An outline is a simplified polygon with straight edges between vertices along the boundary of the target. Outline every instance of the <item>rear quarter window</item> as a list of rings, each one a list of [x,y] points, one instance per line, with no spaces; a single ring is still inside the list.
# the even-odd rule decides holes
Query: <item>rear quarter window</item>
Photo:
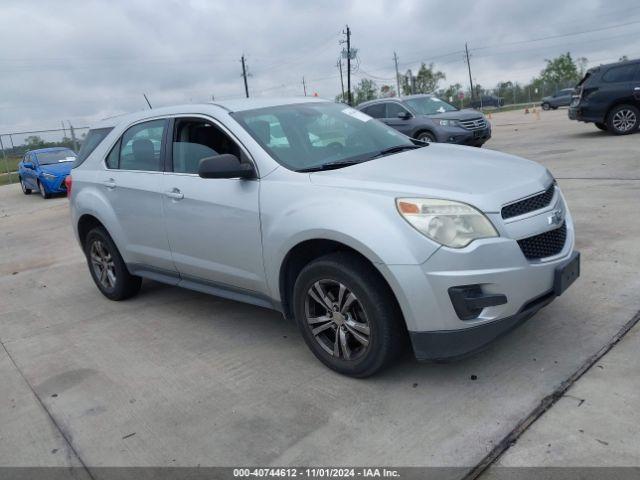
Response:
[[[111,126],[107,128],[91,129],[88,133],[73,164],[73,168],[75,168],[82,164],[95,149],[113,129]]]
[[[625,82],[630,81],[633,79],[637,66],[636,64],[629,64],[610,68],[603,76],[603,81],[611,83],[616,82]]]

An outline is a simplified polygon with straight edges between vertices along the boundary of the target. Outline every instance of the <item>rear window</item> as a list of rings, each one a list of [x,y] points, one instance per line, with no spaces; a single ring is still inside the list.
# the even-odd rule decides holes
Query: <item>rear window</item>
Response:
[[[73,169],[82,164],[86,159],[109,133],[114,128],[108,127],[109,128],[90,129],[82,145],[73,165]]]

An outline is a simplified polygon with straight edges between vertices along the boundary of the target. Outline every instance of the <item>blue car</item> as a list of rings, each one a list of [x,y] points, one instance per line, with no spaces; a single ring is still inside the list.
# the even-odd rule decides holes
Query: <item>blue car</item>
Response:
[[[54,147],[32,150],[27,152],[18,166],[18,173],[21,186],[23,193],[28,195],[34,190],[38,190],[43,198],[48,199],[54,194],[61,194],[66,192],[65,178],[70,174],[73,163],[76,158],[76,154],[73,150],[63,147]]]

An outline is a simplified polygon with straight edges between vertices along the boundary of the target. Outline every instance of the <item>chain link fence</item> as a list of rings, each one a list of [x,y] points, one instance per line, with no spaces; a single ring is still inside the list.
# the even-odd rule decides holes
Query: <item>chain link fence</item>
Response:
[[[18,165],[27,151],[41,148],[56,147],[66,147],[78,152],[87,133],[89,127],[75,127],[70,125],[68,128],[0,133],[0,185],[19,182],[17,171]]]

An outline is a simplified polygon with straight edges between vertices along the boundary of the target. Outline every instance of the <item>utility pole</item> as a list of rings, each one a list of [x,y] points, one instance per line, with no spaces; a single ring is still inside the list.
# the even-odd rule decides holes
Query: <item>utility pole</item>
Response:
[[[306,85],[304,76],[303,75],[302,80],[304,94],[305,98],[307,96]]]
[[[465,43],[465,48],[466,60],[468,68],[469,79],[470,83],[471,95],[471,99],[473,102],[474,98],[474,90],[472,77],[470,64],[469,53],[467,43]]]
[[[398,60],[396,52],[394,50],[394,59],[396,76],[397,90],[397,96],[399,97],[401,96],[400,85],[400,77],[398,69]]]
[[[244,81],[245,92],[246,98],[249,98],[248,84],[247,81],[247,72],[244,53],[241,58],[242,68],[242,73]]]
[[[77,140],[76,138],[74,129],[70,122],[71,121],[68,121],[69,125],[69,128],[73,146],[74,146],[74,151],[77,152],[79,151]]]
[[[346,28],[346,32],[344,32],[346,36],[347,54],[347,92],[348,104],[352,105],[351,80],[351,45],[350,41],[351,33],[349,26],[347,24]]]
[[[342,64],[341,59],[340,57],[337,63],[337,66],[339,70],[340,74],[341,87],[342,97],[342,101],[344,101],[345,97],[344,83],[343,79]]]
[[[61,120],[62,127],[63,131],[63,137],[66,137],[66,130],[63,120]]]

